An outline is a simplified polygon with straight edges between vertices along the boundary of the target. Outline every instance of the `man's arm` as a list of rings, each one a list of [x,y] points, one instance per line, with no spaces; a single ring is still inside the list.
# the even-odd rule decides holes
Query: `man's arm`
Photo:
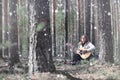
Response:
[[[95,50],[95,47],[90,41],[88,45],[89,48],[87,48],[87,52],[90,52]]]

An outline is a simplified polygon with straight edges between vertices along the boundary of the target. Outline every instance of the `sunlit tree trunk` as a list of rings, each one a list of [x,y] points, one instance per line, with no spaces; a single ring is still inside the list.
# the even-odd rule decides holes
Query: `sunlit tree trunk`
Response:
[[[52,28],[51,27],[52,39],[52,55],[55,56],[56,54],[56,28],[55,24],[56,26],[55,17],[56,4],[56,0],[52,0],[52,20],[51,24]]]
[[[83,2],[83,22],[84,30],[84,34],[87,34],[86,27],[87,27],[86,24],[86,4],[85,6],[86,2],[85,4],[86,0],[82,0]]]
[[[19,62],[18,46],[18,35],[17,20],[17,11],[16,13],[17,7],[17,0],[8,0],[8,33],[9,47],[8,51],[10,59],[9,61],[10,61],[9,65],[10,63],[10,66],[14,66],[15,63]]]
[[[4,59],[7,55],[8,57],[8,44],[7,46],[8,40],[8,14],[7,16],[8,12],[8,3],[7,5],[8,1],[9,0],[2,0],[2,45],[3,43],[2,50],[2,56]]]
[[[2,44],[2,0],[0,0],[0,38],[1,36],[0,41],[0,45]],[[2,57],[2,46],[0,46],[0,52],[0,57]]]
[[[35,5],[36,5],[35,1],[31,0],[30,0],[28,4],[29,4],[28,8],[29,6],[28,10],[29,8],[29,63],[28,61],[29,70],[28,71],[29,75],[31,75],[35,73],[37,69],[36,55],[36,45],[37,41],[36,37],[37,39],[36,28],[36,17],[35,19],[36,14]]]
[[[79,41],[81,33],[80,22],[80,0],[75,1],[77,2],[77,40]]]

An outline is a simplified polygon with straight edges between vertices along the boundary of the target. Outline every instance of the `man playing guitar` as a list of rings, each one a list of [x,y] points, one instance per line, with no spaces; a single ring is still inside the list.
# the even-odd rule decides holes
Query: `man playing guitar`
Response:
[[[80,59],[89,59],[92,55],[95,49],[95,46],[90,42],[89,41],[86,35],[82,35],[80,39],[80,42],[78,44],[77,51],[76,49],[74,53],[76,54],[73,55],[73,59],[71,63],[73,64],[71,65],[73,65],[77,64],[75,63],[82,60]]]

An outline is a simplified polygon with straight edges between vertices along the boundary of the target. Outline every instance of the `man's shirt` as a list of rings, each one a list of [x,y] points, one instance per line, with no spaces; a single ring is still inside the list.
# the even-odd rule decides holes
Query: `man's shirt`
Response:
[[[84,46],[81,45],[83,44],[78,44],[78,49],[84,48],[89,52],[94,52],[95,48],[95,46],[90,42],[88,42],[84,44]]]

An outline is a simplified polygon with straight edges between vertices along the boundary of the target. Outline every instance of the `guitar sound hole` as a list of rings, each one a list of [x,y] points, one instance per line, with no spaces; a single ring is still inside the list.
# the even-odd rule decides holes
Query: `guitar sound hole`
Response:
[[[80,50],[80,54],[83,54],[83,52],[84,51]]]

